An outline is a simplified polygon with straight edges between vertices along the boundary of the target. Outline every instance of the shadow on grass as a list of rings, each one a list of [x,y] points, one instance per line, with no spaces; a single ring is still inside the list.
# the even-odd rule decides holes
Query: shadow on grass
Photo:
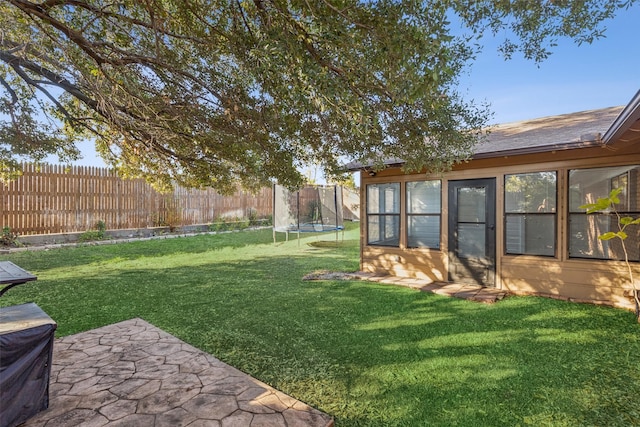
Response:
[[[250,251],[155,252],[156,262],[140,258],[125,258],[94,275],[75,274],[71,260],[68,274],[50,277],[15,291],[16,298],[34,300],[59,323],[58,333],[66,335],[138,316],[244,371],[336,417],[337,426],[504,425],[639,425],[637,398],[640,394],[640,330],[631,312],[538,298],[509,298],[495,305],[484,305],[386,285],[354,281],[302,282],[303,275],[314,270],[354,271],[357,267],[357,247],[320,248],[312,253],[280,246],[256,246]]]

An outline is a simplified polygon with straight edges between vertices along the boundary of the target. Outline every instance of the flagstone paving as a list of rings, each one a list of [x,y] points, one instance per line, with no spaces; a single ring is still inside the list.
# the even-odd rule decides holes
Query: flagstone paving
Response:
[[[49,408],[27,421],[23,427],[120,426],[259,427],[333,427],[332,417],[261,382],[180,340],[141,319],[132,319],[119,323],[55,340],[51,374]]]
[[[325,271],[317,271],[303,276],[303,280],[362,280],[385,284],[401,286],[407,287],[421,291],[433,293],[441,295],[486,303],[494,303],[501,300],[507,296],[508,292],[500,289],[466,284],[442,282],[433,282],[429,280],[414,278],[405,278],[388,275],[376,274],[364,272],[345,273]]]
[[[426,292],[452,297],[487,303],[494,303],[501,300],[506,297],[508,293],[504,290],[476,285],[462,284],[458,283],[434,282],[428,280],[413,278],[401,278],[388,275],[379,275],[361,272],[350,273],[353,277],[362,280],[373,281],[378,283],[402,286]]]

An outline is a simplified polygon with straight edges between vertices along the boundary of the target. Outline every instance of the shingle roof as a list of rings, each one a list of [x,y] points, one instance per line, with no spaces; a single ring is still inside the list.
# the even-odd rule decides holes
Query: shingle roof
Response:
[[[481,142],[475,149],[475,158],[490,157],[494,155],[521,154],[549,151],[587,146],[602,143],[602,135],[607,131],[623,109],[623,106],[619,106],[540,118],[504,124],[496,125],[490,128],[490,133],[485,141]]]
[[[491,126],[489,136],[475,147],[473,158],[487,158],[521,154],[526,154],[584,147],[603,144],[602,135],[606,133],[623,110],[624,106],[599,109],[533,119]],[[352,162],[345,166],[349,170],[354,171],[370,165],[363,164],[358,162]],[[385,162],[387,166],[404,164],[402,159],[393,159]]]

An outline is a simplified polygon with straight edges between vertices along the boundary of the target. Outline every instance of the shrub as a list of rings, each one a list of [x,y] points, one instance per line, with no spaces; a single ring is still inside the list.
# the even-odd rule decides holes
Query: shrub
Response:
[[[259,218],[258,220],[257,210],[253,208],[249,208],[248,211],[248,222],[249,226],[254,226],[259,224]]]
[[[210,231],[219,232],[223,231],[227,231],[229,226],[226,221],[224,217],[220,217],[212,223],[209,227]]]
[[[0,245],[9,247],[18,245],[18,234],[14,232],[8,226],[2,227],[2,232],[0,235]]]
[[[628,258],[628,253],[625,242],[628,236],[625,230],[630,226],[640,224],[640,218],[625,217],[621,217],[616,208],[616,204],[621,203],[618,196],[623,188],[617,188],[610,191],[609,197],[599,198],[595,203],[582,205],[580,208],[585,209],[590,213],[609,210],[616,215],[618,227],[618,232],[611,231],[601,234],[598,238],[602,240],[620,239],[624,255],[624,261],[626,265],[628,274],[628,278],[632,286],[635,305],[635,314],[638,322],[640,323],[640,292],[637,287],[635,281],[632,268]]]
[[[219,217],[216,221],[209,225],[209,230],[217,232],[238,230],[242,230],[250,227],[251,223],[251,219],[245,219],[236,217],[231,220],[224,217]]]
[[[233,226],[235,230],[242,230],[247,228],[250,226],[250,222],[248,219],[244,219],[237,217],[236,216]]]
[[[95,229],[86,231],[80,235],[78,239],[80,242],[84,242],[100,240],[104,240],[106,236],[105,231],[106,233],[106,225],[104,221],[100,220],[95,224]]]

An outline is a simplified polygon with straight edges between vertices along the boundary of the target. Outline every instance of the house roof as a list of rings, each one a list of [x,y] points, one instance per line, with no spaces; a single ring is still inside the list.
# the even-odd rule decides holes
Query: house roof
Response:
[[[602,137],[622,111],[624,107],[611,107],[602,109],[585,111],[497,125],[490,128],[488,138],[476,146],[474,158],[483,158],[499,156],[536,153],[598,145],[603,144]]]
[[[619,140],[624,141],[634,140],[640,138],[640,89],[616,119],[611,126],[603,136],[603,139],[606,144]]]
[[[640,137],[640,90],[627,106],[619,106],[546,117],[490,126],[487,138],[475,147],[473,158],[476,159],[547,152],[609,144],[619,140],[630,140]],[[371,165],[357,162],[352,162],[345,166],[348,170],[355,171]],[[405,162],[401,159],[391,159],[383,163],[388,166],[399,166]]]

